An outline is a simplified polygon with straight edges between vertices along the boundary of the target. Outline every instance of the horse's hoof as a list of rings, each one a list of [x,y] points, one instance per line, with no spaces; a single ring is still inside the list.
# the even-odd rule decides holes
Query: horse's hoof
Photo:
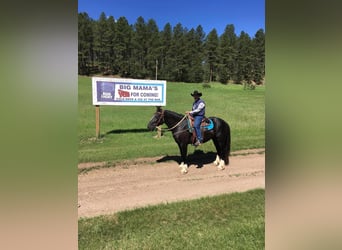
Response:
[[[218,166],[217,165],[218,170],[224,170],[225,169],[224,162],[223,160],[220,160]]]
[[[221,164],[219,165],[218,165],[217,169],[220,170],[224,170],[225,168],[225,166]]]
[[[181,168],[181,172],[182,174],[186,174],[188,172],[187,168],[188,170],[187,164],[181,164],[179,167]]]
[[[217,154],[215,161],[212,163],[217,166],[220,164],[220,159],[218,155]]]

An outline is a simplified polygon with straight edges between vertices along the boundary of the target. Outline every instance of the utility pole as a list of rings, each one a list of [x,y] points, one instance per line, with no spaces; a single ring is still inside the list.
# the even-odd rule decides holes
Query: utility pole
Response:
[[[157,129],[157,136],[156,134],[155,138],[161,138],[163,135],[161,127],[161,125],[160,125],[156,127]],[[156,58],[156,69],[155,76],[155,80],[157,80],[158,72],[158,61]]]

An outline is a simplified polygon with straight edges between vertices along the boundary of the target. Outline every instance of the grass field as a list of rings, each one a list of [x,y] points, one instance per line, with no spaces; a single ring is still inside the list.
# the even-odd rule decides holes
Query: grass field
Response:
[[[148,122],[155,111],[155,107],[102,106],[100,107],[101,113],[101,139],[95,139],[95,108],[92,104],[91,78],[80,76],[78,89],[79,117],[78,133],[79,141],[79,162],[89,162],[106,161],[111,162],[142,157],[149,157],[163,155],[179,155],[178,147],[169,131],[160,139],[154,139],[155,132],[149,132],[146,127]],[[244,90],[242,85],[212,83],[210,88],[204,88],[202,84],[179,83],[167,82],[167,104],[164,108],[183,114],[187,110],[191,110],[193,99],[190,94],[196,89],[203,93],[203,98],[207,103],[206,115],[219,117],[227,121],[231,125],[232,151],[251,148],[260,148],[265,147],[265,86],[259,86],[254,90]],[[201,145],[201,150],[208,152],[214,152],[215,148],[212,142]],[[193,153],[194,148],[189,146],[189,154]]]
[[[264,189],[259,189],[243,193],[237,193],[203,198],[195,200],[152,206],[91,218],[79,218],[79,249],[264,249]],[[95,109],[92,103],[91,78],[80,76],[78,89],[79,117],[78,135],[79,139],[79,162],[95,162],[100,161],[115,162],[128,159],[166,155],[179,155],[178,147],[169,131],[160,139],[155,139],[156,132],[149,132],[146,127],[148,122],[155,111],[155,107],[101,106],[101,139],[95,139]],[[206,115],[219,117],[225,120],[231,125],[232,151],[254,148],[265,148],[265,86],[259,86],[254,90],[244,90],[242,85],[212,83],[209,88],[204,88],[202,84],[177,83],[167,82],[167,104],[164,108],[183,114],[187,110],[191,109],[193,98],[189,95],[196,89],[203,93],[203,98],[207,104]],[[212,141],[201,145],[201,150],[208,152],[216,151]],[[194,148],[189,146],[189,154],[194,153]]]
[[[78,224],[79,230],[79,249],[207,249],[240,249],[259,250],[265,248],[264,241],[264,210],[265,192],[261,188],[247,192],[203,198],[200,199],[142,208],[130,211],[119,212],[111,216],[101,216],[92,218],[80,219]]]

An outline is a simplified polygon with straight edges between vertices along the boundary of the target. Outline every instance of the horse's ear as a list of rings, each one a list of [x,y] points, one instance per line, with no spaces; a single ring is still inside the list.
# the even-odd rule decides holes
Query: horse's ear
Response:
[[[161,106],[156,106],[157,113],[158,112],[162,112],[162,110]]]

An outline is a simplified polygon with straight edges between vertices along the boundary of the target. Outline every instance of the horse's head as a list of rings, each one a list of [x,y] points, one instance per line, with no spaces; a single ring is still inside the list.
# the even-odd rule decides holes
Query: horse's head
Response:
[[[164,111],[161,107],[157,107],[157,111],[155,112],[153,116],[149,122],[147,126],[148,129],[152,131],[153,130],[158,126],[164,123]]]

